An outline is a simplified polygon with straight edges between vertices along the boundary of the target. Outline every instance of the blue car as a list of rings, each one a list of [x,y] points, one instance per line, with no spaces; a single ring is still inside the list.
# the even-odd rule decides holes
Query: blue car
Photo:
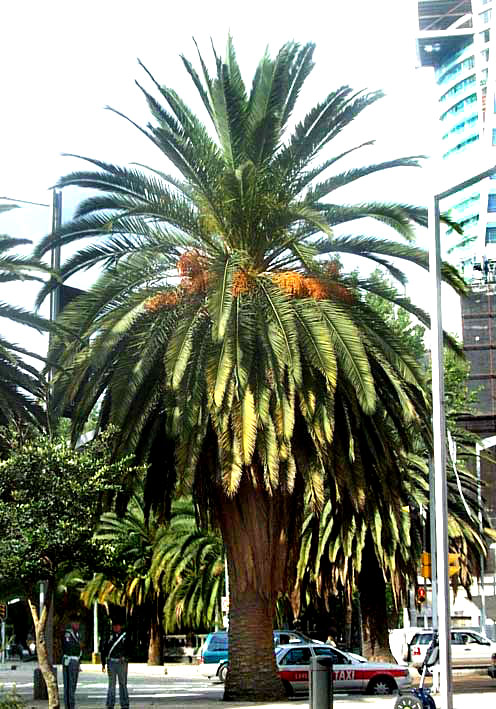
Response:
[[[218,677],[221,682],[225,682],[228,667],[227,663],[228,657],[228,635],[227,631],[217,631],[209,633],[201,649],[199,671],[202,674],[208,677]],[[291,643],[302,643],[315,642],[299,631],[287,630],[274,630],[274,647],[281,645]]]

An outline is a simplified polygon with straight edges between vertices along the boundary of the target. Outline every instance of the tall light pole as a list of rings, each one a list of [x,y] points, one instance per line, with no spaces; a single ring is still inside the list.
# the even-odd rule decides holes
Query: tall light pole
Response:
[[[431,310],[432,393],[433,399],[433,445],[436,534],[436,572],[438,588],[438,620],[441,681],[440,685],[441,703],[444,709],[453,709],[451,665],[450,621],[450,594],[448,564],[448,524],[446,471],[444,377],[442,312],[441,305],[441,259],[440,236],[440,201],[496,173],[496,165],[476,174],[474,174],[443,191],[433,195],[430,202],[428,218],[430,242],[429,251],[429,270],[432,289]]]

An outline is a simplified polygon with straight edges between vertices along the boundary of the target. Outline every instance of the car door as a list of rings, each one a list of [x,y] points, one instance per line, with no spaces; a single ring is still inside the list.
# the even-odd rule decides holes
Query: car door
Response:
[[[279,674],[282,680],[290,683],[294,692],[308,692],[309,686],[309,665],[311,657],[311,651],[309,647],[295,647],[285,651],[278,651],[277,660],[279,667]]]
[[[464,655],[466,664],[472,666],[482,666],[491,664],[491,658],[493,651],[492,646],[490,641],[479,634],[471,631],[467,631],[462,634],[464,643]]]
[[[458,631],[451,631],[451,645],[452,663],[453,667],[462,667],[469,664],[468,654],[469,650],[466,645],[464,637],[465,633]]]
[[[317,656],[331,657],[333,664],[333,676],[334,690],[347,691],[355,691],[363,688],[364,681],[361,676],[361,673],[356,671],[357,667],[346,656],[341,653],[337,649],[325,646],[313,647],[313,653]]]

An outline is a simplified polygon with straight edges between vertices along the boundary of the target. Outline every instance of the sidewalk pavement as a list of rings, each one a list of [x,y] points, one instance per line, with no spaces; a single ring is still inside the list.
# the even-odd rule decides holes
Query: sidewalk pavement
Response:
[[[300,697],[276,702],[256,702],[222,701],[217,698],[207,699],[182,699],[183,706],[193,709],[264,709],[294,709],[298,707],[308,709],[309,705],[308,697]],[[145,663],[129,663],[129,676],[152,677],[166,676],[185,679],[199,677],[198,666],[186,664],[169,664],[161,666],[149,666]],[[335,694],[334,699],[334,709],[393,709],[397,696],[377,697],[359,694]],[[496,686],[494,690],[465,693],[454,693],[453,698],[453,709],[496,709]],[[20,663],[10,662],[0,666],[0,684],[15,682],[19,684],[32,679],[36,663]],[[156,699],[146,703],[146,707],[181,707],[179,703],[173,704],[170,699],[163,701]],[[102,674],[100,665],[82,663],[82,673]],[[48,701],[28,700],[26,709],[48,709]],[[96,703],[77,703],[77,709],[95,709]],[[437,694],[433,695],[437,709],[446,709]],[[60,665],[58,671],[59,687],[62,677]],[[138,704],[133,704],[131,709],[141,709]],[[61,706],[63,706],[63,697],[61,693]],[[10,669],[16,664],[16,670]]]

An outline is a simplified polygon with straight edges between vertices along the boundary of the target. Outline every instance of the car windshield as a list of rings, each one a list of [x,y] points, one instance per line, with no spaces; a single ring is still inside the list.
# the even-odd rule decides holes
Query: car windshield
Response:
[[[345,654],[353,661],[358,662],[368,662],[367,658],[364,657],[358,654],[351,652],[348,652],[344,653]]]
[[[427,645],[431,642],[432,638],[432,634],[430,633],[425,634],[416,635],[413,640],[412,644],[421,645]]]

